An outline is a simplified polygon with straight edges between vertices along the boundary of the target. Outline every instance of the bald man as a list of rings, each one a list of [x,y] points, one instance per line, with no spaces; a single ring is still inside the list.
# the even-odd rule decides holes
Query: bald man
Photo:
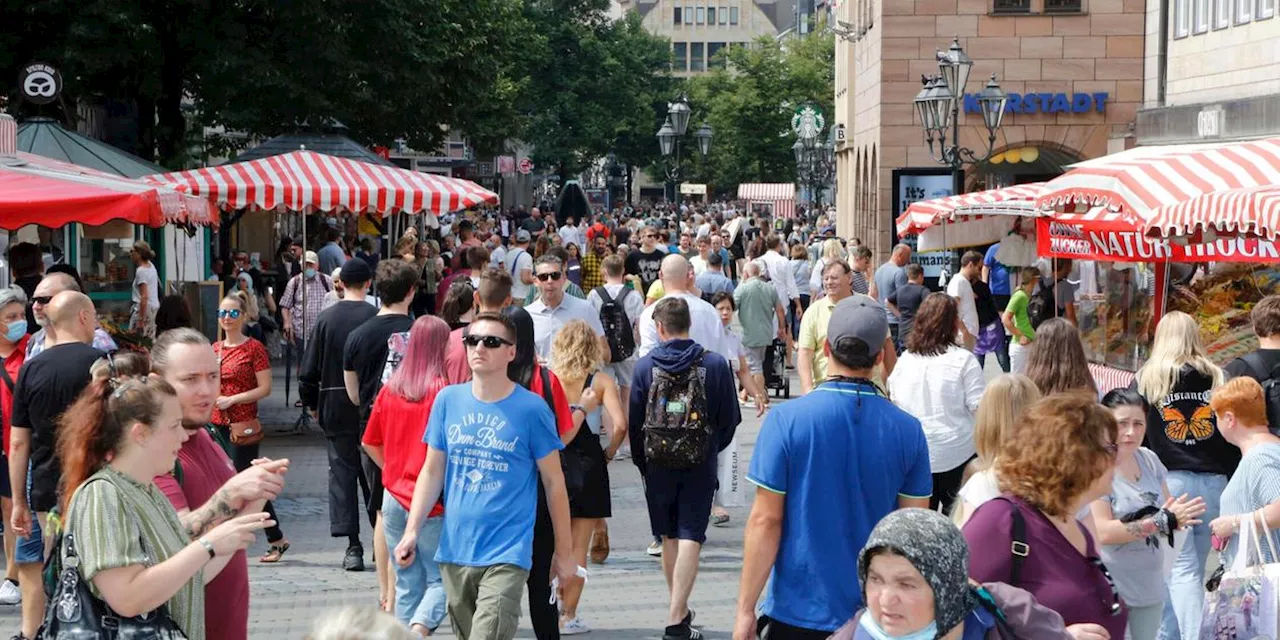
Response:
[[[9,524],[19,537],[15,558],[22,595],[22,636],[33,639],[44,616],[45,599],[41,577],[46,545],[42,530],[47,514],[57,503],[61,473],[55,450],[59,414],[75,401],[90,382],[90,366],[106,354],[92,346],[96,325],[95,309],[89,298],[78,291],[65,290],[39,302],[46,325],[56,337],[44,351],[24,362],[14,386],[8,471],[13,491],[13,507]]]
[[[30,337],[25,358],[31,359],[55,343],[55,332],[49,324],[46,308],[54,296],[65,291],[80,292],[80,288],[73,276],[60,272],[55,272],[45,276],[37,286],[32,297],[32,311],[36,324],[42,328]],[[115,351],[118,347],[109,334],[95,324],[95,328],[92,346],[106,353]]]
[[[692,291],[693,271],[688,259],[680,255],[674,254],[665,257],[661,262],[660,271],[665,290],[664,298],[679,297],[687,301],[691,318],[690,338],[707,350],[719,353],[729,359],[731,354],[726,354],[727,346],[724,336],[725,329],[715,308]],[[660,343],[656,322],[653,318],[656,305],[649,305],[643,312],[639,323],[641,340],[638,353],[641,358]],[[731,361],[738,360],[734,354]]]

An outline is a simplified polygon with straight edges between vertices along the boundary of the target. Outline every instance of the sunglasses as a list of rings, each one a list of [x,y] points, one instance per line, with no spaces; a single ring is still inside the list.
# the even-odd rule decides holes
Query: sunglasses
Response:
[[[464,336],[462,340],[465,346],[469,348],[474,348],[482,344],[487,349],[496,349],[502,346],[512,346],[514,343],[502,337],[471,334]]]
[[[239,318],[241,314],[241,311],[237,309],[230,310],[218,310],[217,315],[219,319],[229,318],[234,320]]]
[[[32,298],[32,302],[35,304],[48,305],[50,302],[53,296],[37,296]]]
[[[556,271],[557,272],[552,272],[537,274],[536,277],[539,281],[543,282],[554,281],[558,281],[562,276],[562,272]]]

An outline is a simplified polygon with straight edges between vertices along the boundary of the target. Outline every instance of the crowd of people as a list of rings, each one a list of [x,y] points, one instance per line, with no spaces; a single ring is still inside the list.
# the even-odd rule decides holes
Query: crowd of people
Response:
[[[134,328],[156,338],[148,353],[117,351],[73,271],[36,267],[23,244],[10,249],[17,286],[0,291],[3,366],[5,575],[0,603],[22,605],[21,638],[34,638],[42,624],[93,634],[93,626],[46,612],[45,564],[63,575],[50,594],[81,593],[124,624],[172,627],[188,638],[247,638],[249,610],[248,547],[261,530],[268,546],[259,563],[286,562],[290,543],[272,505],[285,486],[290,461],[263,457],[258,403],[271,394],[273,356],[295,355],[302,405],[316,417],[327,447],[330,536],[347,540],[340,568],[363,572],[370,543],[380,605],[410,636],[432,636],[447,619],[458,638],[512,638],[525,608],[539,640],[591,632],[585,568],[610,556],[611,466],[626,459],[640,472],[653,542],[645,552],[660,559],[669,599],[659,626],[664,640],[702,638],[690,600],[709,527],[729,524],[731,507],[750,505],[733,633],[734,638],[1055,638],[1198,638],[1211,548],[1232,559],[1241,527],[1280,528],[1280,440],[1269,431],[1267,384],[1280,357],[1280,297],[1265,297],[1251,312],[1261,349],[1220,369],[1207,357],[1192,317],[1171,311],[1156,326],[1150,355],[1129,388],[1098,390],[1087,367],[1065,260],[1016,269],[978,251],[962,254],[955,274],[932,288],[904,244],[877,267],[869,247],[836,237],[825,216],[773,220],[731,208],[683,208],[557,219],[541,212],[474,212],[444,219],[439,230],[405,232],[386,257],[329,226],[316,243],[285,241],[273,274],[239,250],[219,268],[228,285],[217,311],[217,340],[194,330],[183,299],[161,295],[147,246],[136,247]],[[745,410],[765,418],[744,472],[740,471],[737,431]],[[769,392],[785,382],[794,368],[801,397],[771,408]],[[384,624],[346,611],[333,624]],[[987,354],[994,354],[1003,376],[986,375]],[[362,517],[374,528],[372,540],[361,540]]]

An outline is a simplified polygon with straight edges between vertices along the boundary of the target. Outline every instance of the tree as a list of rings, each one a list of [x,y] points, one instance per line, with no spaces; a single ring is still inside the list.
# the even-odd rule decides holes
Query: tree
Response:
[[[665,117],[667,102],[676,95],[679,82],[670,75],[672,59],[669,40],[651,34],[644,29],[638,12],[628,12],[626,16],[613,26],[614,53],[622,62],[620,77],[611,79],[616,82],[615,135],[611,147],[617,161],[626,168],[627,184],[627,200],[631,199],[631,167],[649,167],[662,159],[655,136]]]

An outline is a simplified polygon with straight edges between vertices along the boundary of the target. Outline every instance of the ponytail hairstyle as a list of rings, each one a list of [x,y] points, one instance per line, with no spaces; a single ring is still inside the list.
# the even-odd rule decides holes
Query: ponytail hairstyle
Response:
[[[245,290],[235,290],[226,294],[223,299],[223,302],[230,301],[239,306],[242,316],[243,322],[241,331],[245,334],[245,328],[251,322],[257,319],[257,304]],[[219,332],[225,340],[225,331],[219,323]]]
[[[96,374],[89,385],[59,419],[56,449],[62,468],[60,508],[65,517],[70,500],[76,490],[112,458],[129,429],[136,423],[151,425],[159,418],[165,397],[176,396],[176,391],[159,376],[139,376],[131,373],[137,369],[146,370],[145,359],[139,356],[141,363],[122,356],[119,363],[108,355],[105,374],[101,366],[95,362]]]

